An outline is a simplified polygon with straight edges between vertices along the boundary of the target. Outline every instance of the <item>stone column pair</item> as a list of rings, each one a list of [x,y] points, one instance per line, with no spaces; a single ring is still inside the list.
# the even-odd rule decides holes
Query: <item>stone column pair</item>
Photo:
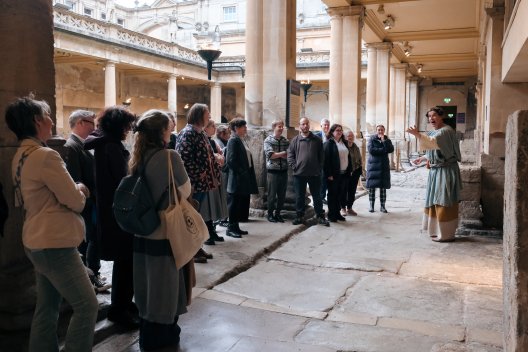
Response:
[[[364,10],[364,6],[349,6],[345,7],[328,8],[328,13],[331,17],[330,79],[329,84],[329,117],[332,123],[337,123],[342,124],[350,128],[357,134],[361,130],[360,111],[360,91],[361,69],[361,45]]]
[[[375,43],[367,44],[367,53],[368,57],[367,72],[366,114],[366,126],[362,127],[367,134],[371,134],[375,133],[376,125],[381,124],[385,126],[388,133],[389,117],[389,68],[390,52],[392,48],[392,43],[387,42]]]
[[[245,117],[249,124],[255,126],[269,126],[274,119],[286,119],[286,91],[288,79],[296,79],[296,25],[295,20],[296,0],[253,0],[246,3],[246,40]]]

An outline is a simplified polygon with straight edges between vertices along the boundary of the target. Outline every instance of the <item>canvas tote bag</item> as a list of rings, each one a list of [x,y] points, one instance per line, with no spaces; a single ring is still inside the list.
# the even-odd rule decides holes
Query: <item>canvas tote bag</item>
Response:
[[[170,242],[177,269],[180,269],[193,258],[196,253],[201,247],[203,243],[208,237],[208,231],[207,227],[198,211],[185,199],[183,199],[178,191],[174,181],[174,176],[170,152],[167,152],[168,158],[169,192],[169,205],[162,215],[162,220],[166,228],[166,235]]]

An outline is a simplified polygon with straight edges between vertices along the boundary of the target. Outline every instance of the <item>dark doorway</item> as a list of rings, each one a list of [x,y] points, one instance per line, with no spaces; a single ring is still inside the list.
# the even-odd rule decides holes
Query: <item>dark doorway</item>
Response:
[[[457,110],[457,106],[440,106],[444,111],[444,115],[443,117],[444,123],[450,126],[456,131],[456,122]]]

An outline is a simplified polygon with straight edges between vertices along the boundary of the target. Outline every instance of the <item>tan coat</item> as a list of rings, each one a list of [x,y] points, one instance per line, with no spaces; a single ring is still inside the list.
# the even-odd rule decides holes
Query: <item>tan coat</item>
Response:
[[[12,161],[12,175],[14,180],[22,153],[32,146],[40,147],[32,152],[24,162],[21,172],[21,189],[26,215],[23,227],[22,239],[25,247],[29,249],[62,248],[76,247],[82,242],[85,230],[83,220],[80,214],[85,204],[85,197],[69,174],[61,157],[57,152],[47,147],[43,147],[37,140],[31,139],[23,140]]]

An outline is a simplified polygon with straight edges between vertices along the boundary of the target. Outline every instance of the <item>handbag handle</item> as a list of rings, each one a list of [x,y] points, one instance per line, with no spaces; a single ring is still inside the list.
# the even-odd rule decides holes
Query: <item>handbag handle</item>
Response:
[[[180,200],[180,194],[178,191],[174,181],[174,174],[172,164],[172,162],[169,149],[168,151],[167,149],[167,155],[168,159],[167,164],[168,164],[168,168],[169,194],[169,204],[172,204],[171,196],[171,192],[174,199],[174,204],[176,204],[181,201]]]

